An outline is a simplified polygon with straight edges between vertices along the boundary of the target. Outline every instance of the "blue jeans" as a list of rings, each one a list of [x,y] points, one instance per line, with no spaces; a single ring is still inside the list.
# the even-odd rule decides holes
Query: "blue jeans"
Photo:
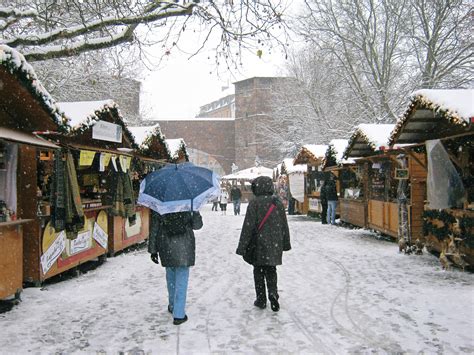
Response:
[[[328,203],[327,212],[327,223],[330,224],[335,224],[337,200],[330,200],[326,203]]]
[[[240,216],[240,206],[241,202],[240,199],[237,199],[233,201],[234,211],[234,215],[235,215],[239,214]]]
[[[173,318],[184,318],[186,314],[185,310],[187,291],[189,275],[189,267],[184,266],[182,267],[166,267],[166,276],[168,292],[169,301],[169,305],[173,311]]]

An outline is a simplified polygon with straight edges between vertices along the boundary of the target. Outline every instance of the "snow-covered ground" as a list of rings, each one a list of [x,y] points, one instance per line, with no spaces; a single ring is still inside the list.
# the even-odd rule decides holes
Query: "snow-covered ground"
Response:
[[[171,315],[166,311],[167,301],[164,269],[152,263],[145,248],[116,256],[95,270],[71,279],[37,288],[26,288],[22,295],[23,302],[8,312],[0,314],[0,354],[32,353],[155,354],[289,354],[397,353],[454,354],[474,352],[474,275],[457,270],[442,271],[435,257],[426,253],[421,256],[399,254],[397,244],[377,239],[370,232],[323,225],[307,217],[289,216],[293,250],[284,255],[284,265],[278,268],[281,309],[279,313],[255,308],[252,270],[235,252],[244,216],[222,215],[206,206],[203,211],[204,228],[196,232],[197,240],[196,266],[191,269],[187,309],[189,321],[179,326],[173,326]]]

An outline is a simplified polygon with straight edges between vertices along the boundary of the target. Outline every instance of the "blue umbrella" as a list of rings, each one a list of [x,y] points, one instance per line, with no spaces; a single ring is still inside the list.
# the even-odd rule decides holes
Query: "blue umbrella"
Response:
[[[147,207],[163,215],[168,213],[198,210],[210,199],[219,194],[219,176],[212,171],[208,169],[187,162],[178,164],[169,164],[162,168],[147,175],[140,185],[140,192],[138,198],[138,203]]]

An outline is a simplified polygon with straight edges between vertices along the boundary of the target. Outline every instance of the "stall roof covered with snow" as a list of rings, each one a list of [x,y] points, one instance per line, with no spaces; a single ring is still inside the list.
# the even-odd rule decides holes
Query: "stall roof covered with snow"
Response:
[[[332,139],[329,143],[325,156],[323,163],[323,169],[327,167],[334,166],[339,166],[353,164],[356,162],[352,158],[344,159],[344,153],[350,141],[346,139]]]
[[[474,131],[474,89],[456,89],[446,90],[424,89],[416,91],[412,94],[409,106],[402,117],[398,121],[391,135],[389,142],[390,145],[398,144],[419,143],[424,142],[427,140],[441,138]]]
[[[260,176],[266,176],[272,178],[273,178],[273,169],[268,168],[261,166],[256,166],[250,168],[235,172],[235,173],[223,176],[221,179],[224,180],[235,180],[250,181]]]
[[[388,146],[389,138],[395,126],[394,124],[359,124],[349,139],[347,147],[343,154],[343,159],[362,157],[368,156],[381,149]]]
[[[171,157],[171,154],[167,145],[159,124],[148,126],[140,126],[128,127],[130,131],[133,135],[136,143],[139,147],[140,153],[147,157],[158,160],[163,160],[170,161]]]
[[[87,140],[87,144],[93,144],[97,141],[101,141],[100,145],[115,149],[124,148],[137,149],[138,147],[132,134],[126,125],[117,105],[113,100],[103,100],[99,101],[60,102],[59,106],[69,120],[69,123],[72,128],[68,135],[78,144],[82,143],[84,139]],[[109,124],[114,125],[109,127]],[[99,134],[99,127],[101,132]]]
[[[170,153],[170,157],[171,161],[176,162],[180,162],[189,161],[189,156],[186,149],[186,145],[184,139],[180,138],[176,138],[178,139],[165,139],[165,142],[167,146]]]
[[[287,158],[285,159],[284,159],[281,165],[281,173],[284,174],[305,173],[307,172],[307,164],[296,164],[296,165],[293,163],[294,159],[292,158]]]
[[[38,79],[36,74],[32,67],[19,52],[5,45],[0,45],[0,108],[0,117],[2,125],[14,129],[21,123],[22,131],[43,131],[47,130],[56,131],[67,131],[66,119],[54,100]]]
[[[327,145],[322,145],[308,144],[302,146],[300,150],[296,156],[293,163],[296,165],[301,164],[305,164],[313,166],[320,165],[324,159],[326,151],[328,147]]]

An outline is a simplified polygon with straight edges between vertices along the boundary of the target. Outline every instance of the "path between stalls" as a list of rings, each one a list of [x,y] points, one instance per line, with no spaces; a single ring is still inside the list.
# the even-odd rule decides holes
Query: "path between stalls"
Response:
[[[0,353],[80,353],[225,354],[229,353],[250,354],[311,354],[318,353],[333,354],[376,351],[380,353],[402,352],[453,353],[473,352],[473,274],[440,270],[437,259],[430,255],[410,256],[398,254],[396,244],[377,239],[370,232],[323,225],[307,217],[289,216],[293,250],[284,256],[284,265],[279,268],[280,312],[256,309],[253,305],[254,297],[252,271],[235,253],[244,216],[223,216],[207,207],[203,210],[204,228],[196,233],[197,243],[196,266],[191,269],[187,311],[190,320],[177,328],[166,310],[167,300],[164,269],[152,263],[145,248],[111,258],[101,267],[73,279],[46,286],[42,289],[30,288],[24,290],[22,303],[11,311],[0,315]]]

